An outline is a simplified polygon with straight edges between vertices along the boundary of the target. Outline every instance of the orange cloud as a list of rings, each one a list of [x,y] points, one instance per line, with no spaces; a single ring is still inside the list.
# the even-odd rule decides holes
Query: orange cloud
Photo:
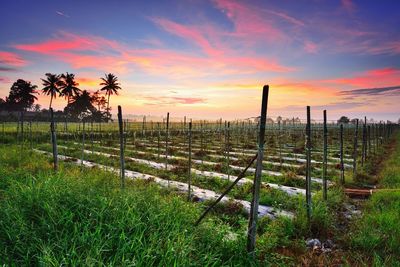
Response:
[[[76,79],[76,80],[81,88],[90,87],[98,87],[100,82],[100,79],[96,79],[87,77],[80,77]]]

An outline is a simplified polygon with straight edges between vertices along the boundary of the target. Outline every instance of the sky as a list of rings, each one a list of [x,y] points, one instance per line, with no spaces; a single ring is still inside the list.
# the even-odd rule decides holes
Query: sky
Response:
[[[400,1],[391,0],[289,0],[157,0],[140,1],[118,0],[113,1],[1,0],[0,31],[0,98],[7,96],[12,83],[20,78],[30,81],[40,89],[45,73],[75,73],[80,88],[95,92],[100,88],[100,78],[111,72],[119,78],[122,88],[119,96],[111,96],[110,105],[114,113],[120,104],[125,114],[164,116],[168,111],[174,117],[188,117],[210,119],[235,119],[259,116],[263,84],[270,85],[268,115],[305,118],[307,105],[311,106],[313,119],[322,119],[322,110],[327,109],[328,119],[333,120],[343,115],[353,118],[366,116],[378,120],[398,120],[400,116]],[[66,104],[65,98],[57,98],[54,103],[54,109],[63,109]],[[50,98],[40,94],[38,103],[48,108]]]

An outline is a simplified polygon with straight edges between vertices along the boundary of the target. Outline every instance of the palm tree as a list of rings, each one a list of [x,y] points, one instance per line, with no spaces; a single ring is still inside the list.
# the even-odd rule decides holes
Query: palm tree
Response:
[[[50,95],[51,97],[49,108],[50,109],[51,109],[52,103],[53,98],[56,98],[58,93],[59,95],[60,93],[60,88],[62,85],[61,76],[59,75],[48,73],[46,73],[46,79],[41,79],[43,83],[41,84],[45,87],[42,88],[42,90],[46,95]]]
[[[118,90],[119,90],[123,89],[119,86],[118,80],[116,76],[110,73],[109,74],[105,74],[105,78],[101,78],[102,82],[99,84],[103,86],[100,90],[106,92],[106,96],[108,96],[107,101],[107,106],[108,118],[112,117],[111,116],[109,108],[110,99],[110,95],[114,94],[117,95],[118,95]]]
[[[75,80],[75,75],[67,72],[66,74],[61,74],[62,84],[60,88],[61,90],[60,96],[63,96],[67,98],[67,104],[69,104],[72,97],[79,95],[81,91],[77,86],[79,86],[79,85]]]

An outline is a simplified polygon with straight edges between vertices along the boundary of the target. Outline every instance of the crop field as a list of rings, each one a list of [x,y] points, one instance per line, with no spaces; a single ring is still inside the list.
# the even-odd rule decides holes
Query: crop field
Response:
[[[2,146],[2,174],[7,174],[7,162],[14,158],[14,167],[21,171],[24,178],[18,185],[21,190],[28,190],[31,198],[44,194],[56,194],[56,206],[62,204],[65,214],[53,207],[41,207],[37,205],[50,205],[53,197],[47,196],[38,202],[33,199],[19,199],[21,205],[28,201],[33,210],[18,211],[18,220],[24,220],[27,211],[35,217],[41,213],[53,221],[46,223],[43,218],[34,219],[40,228],[49,223],[50,228],[69,220],[79,220],[71,233],[72,241],[67,240],[68,232],[61,237],[43,237],[34,226],[19,225],[22,240],[28,227],[41,242],[20,247],[21,240],[11,240],[2,216],[0,240],[5,246],[0,255],[3,262],[40,263],[53,265],[72,264],[126,264],[132,252],[121,243],[128,239],[126,246],[140,246],[150,251],[156,249],[155,239],[167,233],[171,242],[160,248],[160,255],[148,252],[153,258],[144,258],[146,253],[134,255],[135,262],[139,265],[150,262],[157,265],[207,265],[211,262],[230,265],[269,264],[295,265],[302,261],[308,264],[327,264],[337,261],[335,248],[326,246],[330,253],[316,253],[307,249],[309,239],[316,238],[343,246],[351,238],[342,234],[344,227],[349,228],[354,217],[358,220],[356,205],[345,193],[346,189],[373,188],[373,164],[385,156],[389,146],[396,138],[396,126],[388,124],[354,124],[285,122],[266,125],[259,200],[256,257],[244,256],[247,221],[251,208],[254,180],[256,169],[254,160],[259,150],[259,123],[250,121],[218,121],[146,122],[145,117],[142,122],[124,120],[120,123],[73,122],[55,121],[52,139],[49,122],[2,122],[0,136]],[[365,251],[361,249],[357,253],[365,264],[376,261],[398,262],[398,255],[378,254],[363,259]],[[86,242],[100,242],[92,245],[101,247],[97,252],[80,250],[76,239],[79,231],[87,231]],[[99,224],[98,231],[107,231],[104,227],[115,227],[116,235],[108,248],[106,233],[96,233],[95,229],[87,229],[93,211],[93,223]],[[60,182],[66,183],[65,194],[88,194],[82,198],[74,197],[64,201],[78,201],[66,207],[59,194],[64,195]],[[12,200],[7,196],[11,181],[3,178],[2,199]],[[137,216],[148,216],[149,226],[154,232],[148,229],[138,230],[143,223]],[[199,222],[200,215],[221,196],[220,202]],[[340,262],[354,263],[356,258],[347,258],[342,251]],[[242,177],[232,189],[224,193],[238,176]],[[77,213],[80,218],[57,218]],[[176,251],[182,258],[172,252],[184,246],[187,251]],[[96,200],[100,198],[107,203],[100,207]],[[63,258],[59,253],[68,253],[71,257]],[[311,133],[307,142],[307,127]],[[63,252],[57,252],[57,246],[61,246]],[[109,209],[114,210],[114,215],[108,214]],[[140,205],[146,206],[151,210],[144,210]],[[138,237],[136,230],[145,235]],[[130,221],[122,227],[121,222]],[[75,210],[75,205],[84,205]],[[46,183],[53,184],[50,189]],[[57,169],[57,175],[51,169]]]

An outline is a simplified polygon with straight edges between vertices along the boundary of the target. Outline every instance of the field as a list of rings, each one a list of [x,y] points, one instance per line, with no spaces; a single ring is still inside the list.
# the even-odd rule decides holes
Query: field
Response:
[[[232,183],[257,153],[258,123],[248,121],[197,121],[190,124],[185,122],[137,122],[125,121],[122,126],[123,137],[121,141],[117,123],[71,123],[60,121],[55,124],[58,166],[55,172],[49,122],[2,123],[0,133],[1,146],[0,185],[0,263],[15,265],[159,265],[163,266],[254,265],[324,265],[343,264],[364,266],[372,264],[392,266],[400,264],[400,233],[396,224],[399,220],[399,174],[400,136],[395,125],[379,124],[327,124],[324,143],[324,124],[311,123],[310,150],[307,149],[306,124],[298,122],[266,124],[263,167],[259,200],[260,206],[257,232],[256,255],[246,253],[246,236],[255,169],[254,162],[244,173],[244,177],[196,227],[195,221]],[[371,189],[379,187],[369,200],[351,199],[346,192],[350,189]],[[323,245],[308,249],[306,240],[319,239]],[[125,179],[121,180],[121,158],[125,168]],[[307,185],[311,190],[311,201],[307,202]],[[307,152],[311,155],[311,164],[307,164]],[[324,176],[326,180],[326,194],[324,194]],[[125,155],[120,157],[121,146]]]

